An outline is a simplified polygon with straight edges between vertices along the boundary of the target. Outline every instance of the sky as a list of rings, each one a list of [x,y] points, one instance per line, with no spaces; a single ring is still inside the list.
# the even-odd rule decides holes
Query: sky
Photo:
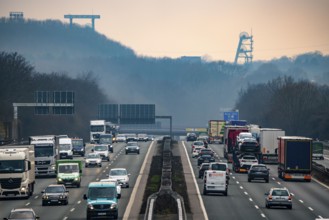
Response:
[[[134,50],[137,55],[151,57],[168,57],[175,58],[183,56],[200,56],[210,60],[222,60],[233,63],[241,32],[246,32],[253,35],[254,43],[254,49],[253,54],[254,60],[268,60],[284,56],[293,57],[302,53],[319,51],[326,55],[329,54],[329,0],[0,0],[0,17],[8,17],[11,11],[23,12],[26,19],[34,19],[38,20],[53,19],[68,23],[69,19],[64,19],[64,14],[92,14],[102,16],[95,24],[96,31]],[[74,22],[83,25],[90,25],[91,21],[87,20],[74,20]]]

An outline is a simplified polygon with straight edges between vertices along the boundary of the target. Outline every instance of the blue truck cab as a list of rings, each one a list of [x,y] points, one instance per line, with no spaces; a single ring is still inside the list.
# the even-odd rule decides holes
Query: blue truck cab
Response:
[[[97,217],[101,218],[105,218],[112,217],[117,220],[118,216],[118,199],[119,197],[117,193],[117,189],[115,184],[110,182],[90,182],[88,186],[87,194],[84,194],[83,198],[87,201],[87,220]]]

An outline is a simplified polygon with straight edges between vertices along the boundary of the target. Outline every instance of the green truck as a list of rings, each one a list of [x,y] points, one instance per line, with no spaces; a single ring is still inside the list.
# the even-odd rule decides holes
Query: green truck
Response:
[[[324,146],[323,148],[323,143],[319,141],[313,141],[313,146],[312,155],[313,159],[317,159],[324,160],[323,150]]]
[[[67,186],[75,186],[78,188],[80,188],[82,173],[82,161],[78,160],[67,160],[63,159],[65,160],[58,160],[57,159],[56,164],[57,184],[63,184]]]

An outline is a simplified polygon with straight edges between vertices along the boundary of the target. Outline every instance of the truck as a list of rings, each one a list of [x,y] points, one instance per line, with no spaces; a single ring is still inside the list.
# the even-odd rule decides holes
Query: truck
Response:
[[[278,137],[278,177],[284,180],[303,180],[309,182],[311,181],[312,161],[312,139],[307,137],[287,136]]]
[[[259,143],[261,148],[262,156],[263,163],[272,164],[277,164],[278,162],[278,140],[277,138],[281,136],[285,136],[285,131],[281,129],[271,128],[262,128],[260,129],[259,138]]]
[[[42,176],[55,177],[56,175],[55,171],[56,161],[58,157],[58,145],[57,140],[58,140],[55,135],[43,135],[41,136],[30,136],[29,139],[29,143],[30,145],[34,145],[35,161],[35,175],[38,176]]]
[[[100,137],[100,135],[105,134],[111,134],[114,139],[115,137],[118,132],[119,126],[115,124],[108,121],[102,120],[91,120],[90,123],[90,143],[95,144],[95,143],[99,143]]]
[[[70,138],[59,138],[58,142],[59,156],[60,159],[73,159],[73,150],[72,139]]]
[[[115,219],[118,219],[119,204],[118,202],[119,196],[117,192],[117,184],[112,182],[90,182],[87,190],[87,194],[84,194],[83,199],[87,201],[86,215],[86,219],[89,220],[95,218],[102,217],[108,219],[111,217]]]
[[[230,163],[233,162],[233,151],[236,145],[237,140],[237,136],[242,132],[249,132],[249,128],[246,126],[239,126],[229,125],[225,125],[224,130],[223,142],[224,144],[224,156]]]
[[[101,134],[99,137],[99,144],[104,145],[106,145],[108,149],[109,152],[113,153],[113,147],[112,142],[113,144],[113,139],[111,138],[113,138],[112,134]]]
[[[312,155],[313,159],[317,159],[324,160],[323,150],[324,148],[323,143],[319,141],[313,141],[313,146]]]
[[[33,195],[35,182],[35,168],[34,145],[7,145],[0,147],[0,198],[28,198]]]
[[[212,143],[222,143],[223,141],[224,130],[225,122],[224,120],[209,120],[208,125],[208,134],[209,142]]]
[[[78,188],[80,188],[82,173],[82,161],[80,160],[58,160],[57,159],[56,164],[57,184],[63,184],[67,186],[75,186]]]

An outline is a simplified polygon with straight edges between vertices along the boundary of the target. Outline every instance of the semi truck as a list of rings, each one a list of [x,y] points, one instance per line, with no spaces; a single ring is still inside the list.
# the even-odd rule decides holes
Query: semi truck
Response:
[[[222,143],[223,139],[224,131],[225,121],[223,120],[209,120],[208,125],[208,138],[210,143],[214,143],[219,142],[217,143]]]
[[[260,130],[259,137],[259,141],[261,149],[263,161],[263,163],[272,164],[277,164],[278,162],[278,137],[283,136],[285,136],[285,132],[281,129],[269,128],[261,128]]]
[[[237,136],[242,132],[249,132],[249,128],[246,126],[238,126],[226,125],[224,128],[224,134],[223,138],[224,146],[224,157],[231,163],[233,160],[233,151],[236,145],[237,140]]]
[[[34,145],[35,159],[35,175],[38,176],[51,176],[55,177],[56,175],[55,171],[56,161],[58,157],[58,146],[57,139],[55,135],[43,135],[41,136],[30,136],[29,139],[29,144]]]
[[[308,182],[312,181],[311,180],[312,162],[312,139],[305,137],[287,136],[278,137],[278,177],[284,180],[304,180]]]
[[[79,188],[81,183],[82,169],[82,161],[80,160],[57,160],[56,163],[57,183],[59,184],[63,184],[67,186],[75,186]]]
[[[34,190],[35,178],[35,174],[34,145],[8,145],[0,147],[0,198],[28,198],[33,195]]]

